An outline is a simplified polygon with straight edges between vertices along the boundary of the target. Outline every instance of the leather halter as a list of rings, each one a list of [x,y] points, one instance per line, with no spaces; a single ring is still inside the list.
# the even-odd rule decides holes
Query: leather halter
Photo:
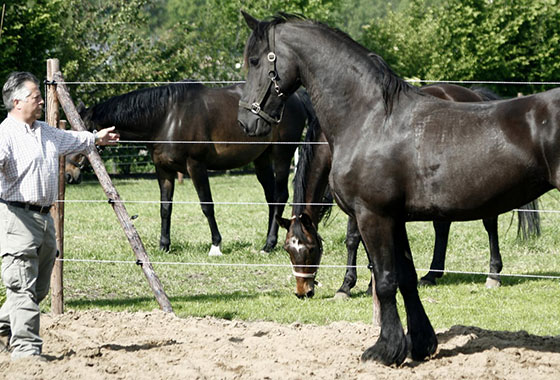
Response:
[[[86,156],[82,155],[78,162],[77,160],[69,159],[68,157],[67,162],[81,170],[84,169]]]
[[[268,76],[271,82],[270,82],[269,86],[263,87],[259,93],[256,101],[250,104],[240,100],[239,106],[249,110],[271,124],[279,124],[282,118],[284,110],[284,106],[283,104],[279,119],[276,119],[263,110],[263,103],[265,102],[271,86],[274,86],[274,89],[278,97],[284,96],[278,83],[278,74],[276,68],[276,62],[277,58],[275,52],[275,30],[273,26],[269,30],[268,37],[269,53],[267,54],[268,70]]]

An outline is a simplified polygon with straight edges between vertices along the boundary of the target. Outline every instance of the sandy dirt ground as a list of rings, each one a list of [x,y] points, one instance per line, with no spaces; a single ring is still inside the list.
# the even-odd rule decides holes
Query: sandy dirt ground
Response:
[[[530,335],[525,332],[500,332],[483,330],[475,327],[455,326],[448,330],[437,331],[439,347],[433,358],[424,362],[417,362],[407,359],[399,368],[360,362],[361,353],[375,342],[380,330],[372,325],[338,322],[325,326],[295,324],[283,325],[267,322],[252,322],[223,320],[212,318],[180,318],[160,311],[131,313],[91,310],[76,312],[71,311],[59,316],[47,314],[42,316],[42,332],[46,362],[25,360],[12,362],[6,353],[0,354],[0,378],[7,379],[209,379],[368,379],[560,379],[560,336],[545,337]]]

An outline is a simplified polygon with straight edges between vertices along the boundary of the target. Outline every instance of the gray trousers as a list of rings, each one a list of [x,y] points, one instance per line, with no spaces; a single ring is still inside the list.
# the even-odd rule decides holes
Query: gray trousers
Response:
[[[0,310],[0,335],[11,333],[12,359],[41,354],[43,340],[39,336],[40,324],[40,314],[39,303],[48,295],[50,284],[50,279],[57,251],[54,223],[50,214],[42,214],[0,203],[0,253],[2,257],[1,274],[3,283],[6,288],[6,299]]]

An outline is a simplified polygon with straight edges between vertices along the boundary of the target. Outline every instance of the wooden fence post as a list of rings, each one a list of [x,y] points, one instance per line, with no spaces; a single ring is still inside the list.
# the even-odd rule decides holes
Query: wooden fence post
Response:
[[[66,124],[61,122],[59,126],[59,105],[55,87],[52,83],[53,79],[53,74],[59,70],[59,63],[58,59],[49,59],[47,62],[47,89],[46,93],[47,105],[46,121],[50,126],[64,129]],[[63,277],[63,261],[56,260],[53,269],[51,277],[51,311],[55,314],[62,314],[64,310]],[[63,259],[64,253],[64,230],[63,226],[64,216],[64,202],[57,202],[52,209],[51,214],[55,223],[56,236],[58,253],[58,259]],[[65,196],[65,157],[59,157],[59,175],[58,200],[63,201]]]
[[[132,222],[116,189],[113,185],[109,176],[97,151],[95,150],[87,155],[89,161],[97,176],[100,183],[112,206],[137,258],[137,262],[141,267],[155,296],[162,310],[166,312],[173,312],[172,307],[164,291],[161,283],[154,270],[139,236]],[[70,96],[60,71],[56,71],[53,76],[56,83],[56,89],[59,101],[73,129],[80,131],[86,130],[83,122]]]

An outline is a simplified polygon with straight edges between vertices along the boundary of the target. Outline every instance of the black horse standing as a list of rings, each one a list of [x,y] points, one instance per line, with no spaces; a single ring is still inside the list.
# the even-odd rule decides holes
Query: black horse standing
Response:
[[[318,123],[312,123],[308,128],[304,143],[301,148],[294,184],[292,217],[290,219],[278,218],[278,223],[287,230],[284,247],[290,255],[290,259],[294,268],[293,272],[296,279],[296,296],[301,298],[314,296],[315,280],[322,255],[320,237],[317,230],[322,217],[329,214],[332,201],[328,187],[328,177],[331,167],[332,154],[328,145],[315,143],[326,143],[326,137],[322,132]],[[458,85],[444,83],[420,87],[423,92],[449,101],[474,102],[497,100],[501,98],[486,88],[469,89]],[[335,294],[335,298],[348,298],[357,280],[357,272],[356,268],[357,252],[361,239],[355,218],[348,216],[346,240],[347,256],[347,268],[342,285]],[[451,221],[434,221],[433,225],[436,237],[430,271],[420,279],[420,284],[433,285],[443,274]],[[498,241],[498,230],[497,217],[483,219],[483,223],[489,237],[490,253],[489,274],[486,281],[486,287],[495,287],[500,285],[499,274],[503,266]],[[522,207],[531,212],[519,211],[519,231],[526,227],[528,231],[520,235],[536,234],[540,230],[538,213],[534,212],[538,207],[538,201],[536,200]],[[370,282],[367,293],[372,294],[372,283]]]
[[[373,265],[376,293],[380,301],[381,329],[377,342],[363,353],[362,360],[376,360],[386,364],[402,363],[410,351],[413,360],[422,360],[436,353],[437,338],[418,294],[416,273],[405,226],[406,221],[439,220],[472,220],[493,217],[534,200],[551,189],[560,187],[560,155],[557,146],[560,139],[560,89],[508,100],[477,103],[451,102],[428,96],[396,76],[383,59],[357,43],[345,34],[322,24],[286,15],[266,23],[244,14],[252,33],[247,43],[245,54],[249,70],[239,109],[239,121],[249,135],[269,134],[272,124],[266,120],[279,118],[287,96],[303,85],[309,94],[332,153],[330,180],[337,203],[348,214],[356,218],[360,233]],[[397,289],[401,291],[407,315],[408,331],[405,335],[398,312],[396,298]]]
[[[185,82],[138,90],[113,97],[81,112],[81,116],[90,130],[115,125],[123,140],[148,141],[162,141],[147,144],[155,167],[161,195],[161,228],[160,249],[169,250],[172,203],[176,173],[188,173],[198,194],[202,210],[208,221],[212,237],[211,255],[221,255],[220,247],[222,239],[214,215],[214,207],[208,177],[208,170],[225,170],[241,167],[253,162],[258,180],[264,189],[266,200],[269,204],[269,216],[267,238],[263,251],[270,252],[277,243],[278,226],[273,216],[277,213],[281,215],[288,197],[288,180],[295,144],[272,144],[276,142],[299,142],[307,119],[315,116],[304,92],[297,92],[288,100],[283,120],[279,127],[264,137],[250,138],[243,133],[237,122],[237,108],[243,84],[218,88],[209,88],[200,83]]]

